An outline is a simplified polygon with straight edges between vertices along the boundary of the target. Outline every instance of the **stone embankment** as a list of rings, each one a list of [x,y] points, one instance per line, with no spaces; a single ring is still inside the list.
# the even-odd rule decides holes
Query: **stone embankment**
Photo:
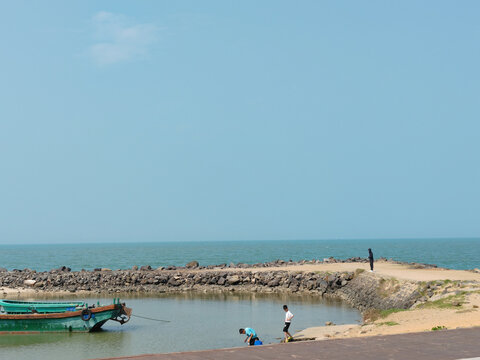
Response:
[[[12,289],[33,289],[40,294],[63,292],[78,293],[134,293],[138,294],[195,291],[228,291],[274,293],[296,293],[317,295],[330,298],[340,298],[361,311],[368,309],[410,308],[421,296],[418,283],[405,281],[399,282],[393,279],[388,280],[362,270],[351,272],[310,272],[285,270],[285,266],[337,262],[367,262],[367,259],[355,258],[340,260],[329,258],[322,261],[316,260],[311,261],[289,262],[278,260],[274,262],[250,265],[246,264],[236,264],[201,267],[195,260],[184,267],[176,267],[172,266],[153,269],[149,266],[135,267],[128,270],[95,269],[94,271],[72,271],[67,266],[45,272],[37,272],[29,269],[8,271],[0,268],[0,287]],[[419,267],[428,268],[432,265],[413,264]],[[257,268],[268,268],[256,272]]]

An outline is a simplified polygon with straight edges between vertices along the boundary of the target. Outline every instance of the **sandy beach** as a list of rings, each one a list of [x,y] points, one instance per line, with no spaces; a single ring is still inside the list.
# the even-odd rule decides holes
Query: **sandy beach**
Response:
[[[376,318],[368,318],[368,311],[365,315],[365,323],[361,325],[357,324],[325,326],[309,328],[295,334],[295,339],[314,339],[341,338],[370,336],[409,333],[427,331],[438,331],[446,329],[454,329],[480,326],[480,273],[469,271],[442,269],[416,269],[410,266],[383,262],[375,264],[375,275],[383,277],[422,283],[429,282],[437,282],[438,286],[433,295],[426,303],[404,311],[383,312]],[[325,264],[299,266],[291,267],[289,271],[343,271],[348,270],[353,271],[359,268],[367,270],[369,264],[339,263]]]
[[[322,340],[332,338],[347,338],[369,336],[385,335],[434,331],[439,331],[449,329],[454,329],[476,327],[480,326],[480,312],[477,307],[480,306],[480,295],[478,293],[467,296],[464,304],[458,307],[452,309],[432,308],[415,309],[397,312],[391,314],[373,321],[366,321],[364,325],[354,324],[312,327],[299,332],[294,335],[294,339],[311,339]]]

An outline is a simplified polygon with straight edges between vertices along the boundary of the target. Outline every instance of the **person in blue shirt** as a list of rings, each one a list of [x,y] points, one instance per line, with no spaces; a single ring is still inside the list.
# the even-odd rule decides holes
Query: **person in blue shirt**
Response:
[[[242,334],[246,334],[247,336],[245,340],[244,339],[245,344],[248,340],[249,344],[250,345],[254,345],[255,341],[259,339],[254,329],[250,328],[246,327],[248,328],[243,328],[239,329],[239,333]]]

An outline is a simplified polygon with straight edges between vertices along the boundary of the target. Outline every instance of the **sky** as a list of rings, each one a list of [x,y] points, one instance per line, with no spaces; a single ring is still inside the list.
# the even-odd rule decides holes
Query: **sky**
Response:
[[[480,107],[480,3],[476,1],[232,1],[17,1],[0,1],[0,244],[51,243],[297,239],[480,237]]]

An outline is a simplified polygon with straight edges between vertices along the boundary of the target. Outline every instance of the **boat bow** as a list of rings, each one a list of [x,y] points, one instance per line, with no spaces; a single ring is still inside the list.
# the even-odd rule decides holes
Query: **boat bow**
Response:
[[[125,303],[120,303],[122,304],[115,304],[120,307],[119,308],[119,312],[114,316],[110,319],[118,322],[122,325],[128,322],[130,319],[132,313],[132,309],[127,307]]]

